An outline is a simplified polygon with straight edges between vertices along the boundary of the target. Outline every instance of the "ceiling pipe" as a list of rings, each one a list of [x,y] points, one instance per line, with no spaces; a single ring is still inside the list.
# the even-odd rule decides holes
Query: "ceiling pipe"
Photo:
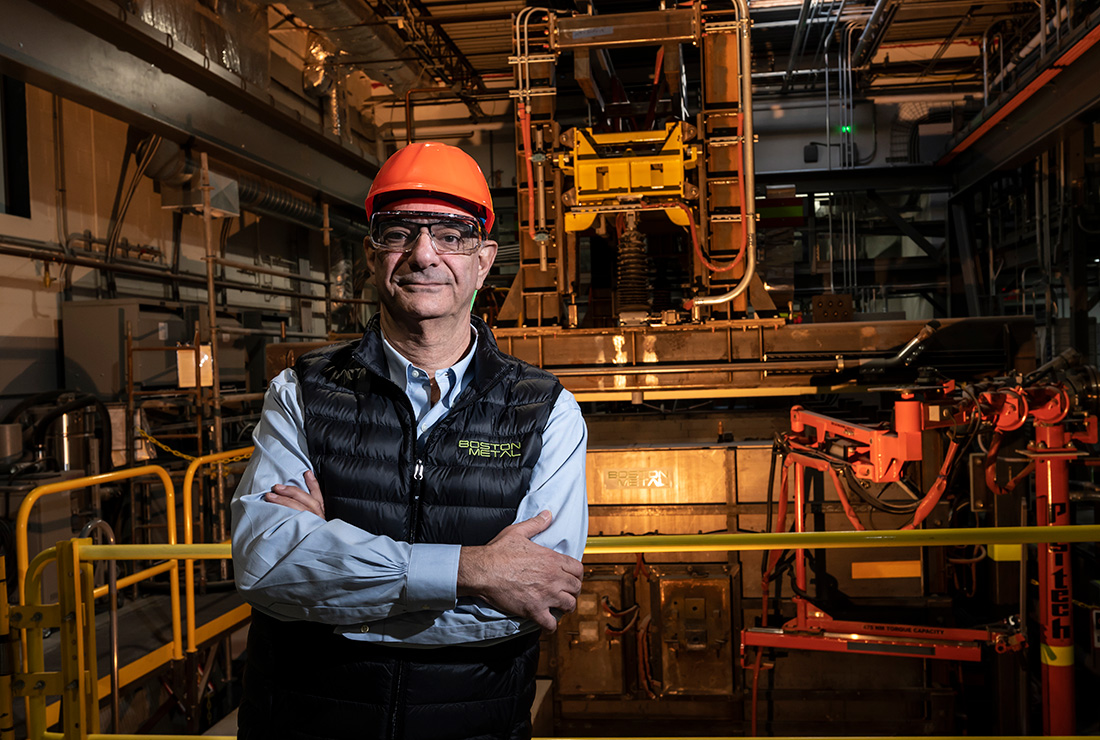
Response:
[[[241,207],[254,213],[287,221],[315,230],[324,228],[324,216],[321,207],[265,180],[218,166],[215,171],[237,182],[239,200]],[[193,186],[200,167],[186,151],[170,140],[162,139],[145,172],[147,176],[157,182],[178,187]],[[329,226],[335,236],[361,241],[368,233],[367,226],[335,214],[330,214]]]
[[[780,93],[785,93],[789,88],[796,58],[801,55],[801,48],[809,18],[811,8],[814,0],[803,0],[790,49],[787,67],[784,74],[782,86]]]
[[[865,26],[852,55],[852,67],[857,68],[863,65],[865,58],[869,53],[877,40],[880,28],[884,31],[885,12],[891,0],[877,0],[870,18]]]
[[[407,44],[386,20],[369,9],[368,3],[333,0],[326,2],[316,2],[309,0],[281,0],[288,10],[330,42],[337,51],[356,57],[356,67],[362,70],[371,78],[383,82],[399,94],[412,87],[427,73],[424,67],[415,59],[395,60],[407,52]]]
[[[205,288],[207,281],[204,275],[136,266],[66,253],[63,247],[49,242],[4,235],[0,235],[0,254],[23,258],[34,261],[89,268],[159,282],[178,285],[188,285],[198,288]],[[215,282],[216,288],[293,298],[318,299],[314,294],[218,278]],[[298,276],[287,274],[287,278],[294,279]]]
[[[1037,47],[1045,46],[1046,28],[1048,24],[1056,29],[1059,28],[1066,19],[1068,12],[1066,7],[1062,6],[1058,14],[1053,17],[1042,27],[1041,31],[1035,34],[1031,40],[1014,54],[1010,60],[992,81],[992,86],[996,86],[1002,82],[1006,76],[1029,56]],[[1045,56],[1045,50],[1041,52],[1040,57]]]

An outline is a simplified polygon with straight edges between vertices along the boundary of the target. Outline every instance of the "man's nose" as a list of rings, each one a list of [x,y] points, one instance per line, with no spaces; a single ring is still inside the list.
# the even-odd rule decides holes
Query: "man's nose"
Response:
[[[439,256],[435,248],[428,230],[422,229],[413,244],[408,254],[408,261],[417,266],[430,266],[438,263]]]

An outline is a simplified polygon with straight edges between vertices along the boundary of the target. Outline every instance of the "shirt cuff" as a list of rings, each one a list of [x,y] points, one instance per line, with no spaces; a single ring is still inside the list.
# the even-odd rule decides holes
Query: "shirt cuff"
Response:
[[[456,606],[457,578],[461,545],[419,543],[412,545],[409,560],[406,584],[406,605],[413,610],[418,609],[442,611],[452,609]]]

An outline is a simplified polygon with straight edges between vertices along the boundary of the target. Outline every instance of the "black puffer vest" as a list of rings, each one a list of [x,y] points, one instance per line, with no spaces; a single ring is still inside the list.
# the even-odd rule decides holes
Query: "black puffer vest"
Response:
[[[446,416],[431,429],[418,452],[412,408],[404,392],[390,381],[376,317],[359,344],[332,345],[301,357],[295,367],[302,393],[309,455],[325,499],[326,515],[401,541],[484,545],[514,520],[542,447],[542,435],[561,386],[551,375],[500,352],[485,323],[473,319],[479,342],[471,368],[473,376]],[[537,633],[488,647],[401,648],[354,641],[333,634],[330,626],[301,622],[281,622],[254,611],[250,631],[245,696],[239,715],[241,740],[273,737],[305,740],[367,738],[521,738],[530,736],[529,716],[538,653]]]

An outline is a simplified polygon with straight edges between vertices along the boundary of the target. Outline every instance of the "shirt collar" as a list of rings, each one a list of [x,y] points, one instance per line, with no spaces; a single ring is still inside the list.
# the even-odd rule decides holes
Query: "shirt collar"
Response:
[[[382,332],[383,347],[389,379],[406,393],[411,379],[415,379],[414,372],[421,373],[426,377],[426,372],[412,364],[391,344]],[[478,334],[471,324],[471,334],[472,340],[469,349],[461,359],[452,366],[441,371],[448,374],[450,380],[448,392],[440,398],[448,408],[467,383],[467,375],[476,352],[479,339]]]

